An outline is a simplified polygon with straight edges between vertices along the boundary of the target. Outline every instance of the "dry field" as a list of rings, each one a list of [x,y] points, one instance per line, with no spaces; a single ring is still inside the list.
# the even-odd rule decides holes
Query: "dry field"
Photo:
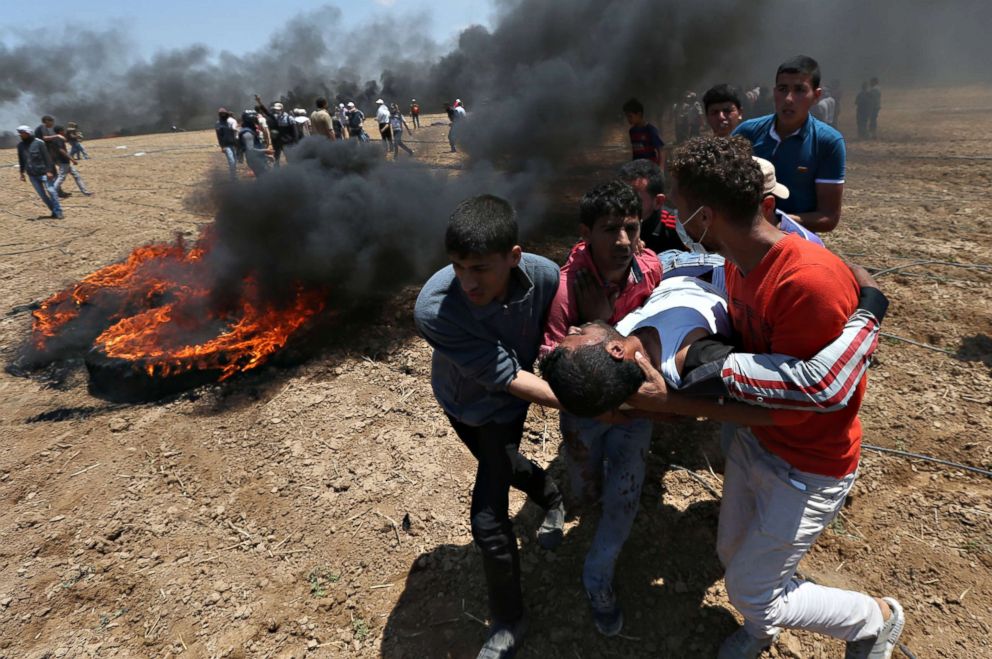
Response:
[[[60,384],[0,374],[0,657],[473,657],[484,637],[485,598],[480,562],[471,542],[468,513],[474,462],[452,433],[429,392],[429,350],[411,329],[412,286],[362,331],[334,336],[320,356],[293,368],[272,368],[155,404],[115,406],[88,395],[84,371],[77,369]],[[735,624],[714,551],[718,501],[699,481],[719,489],[720,460],[713,423],[689,421],[657,427],[641,511],[617,572],[627,620],[623,638],[603,639],[594,632],[580,584],[582,558],[594,530],[595,512],[571,518],[564,547],[549,555],[532,542],[539,515],[514,497],[532,632],[522,657],[710,657]],[[897,596],[907,609],[906,644],[916,657],[992,657],[992,480],[950,467],[866,451],[851,502],[800,568],[818,582]],[[918,261],[992,264],[992,135],[984,121],[992,91],[985,87],[886,94],[879,142],[850,142],[843,228],[828,237],[829,246],[874,269],[908,266]],[[18,181],[16,168],[0,168],[0,217],[6,235],[0,249],[0,334],[6,363],[31,329],[27,306],[145,243],[194,234],[211,218],[195,200],[224,161],[209,131],[91,141],[81,171],[96,195],[68,199],[65,220],[36,219],[43,210],[29,184]],[[883,338],[862,413],[866,442],[992,469],[992,271],[923,263],[885,274],[879,279],[893,303],[883,331],[930,346]],[[556,415],[533,410],[521,450],[560,476]],[[627,151],[606,147],[562,189],[554,214],[567,220],[583,187],[608,176]],[[785,633],[771,653],[781,657],[840,657],[841,644],[807,633]],[[447,153],[444,127],[426,127],[409,138],[418,158],[439,166],[457,165],[460,155]],[[570,242],[568,222],[529,243],[561,261]],[[17,161],[13,150],[0,151],[0,166]],[[851,105],[841,127],[853,134]]]

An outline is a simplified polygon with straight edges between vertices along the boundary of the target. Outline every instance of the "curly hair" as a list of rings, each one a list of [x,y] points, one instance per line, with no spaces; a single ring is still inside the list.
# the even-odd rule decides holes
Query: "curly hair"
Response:
[[[630,185],[619,179],[615,179],[597,186],[583,196],[579,207],[580,222],[591,229],[597,220],[604,217],[618,218],[635,217],[640,218],[642,210],[640,198]]]
[[[694,138],[676,148],[668,166],[670,172],[676,179],[679,192],[694,204],[707,205],[727,214],[730,218],[743,224],[752,222],[762,201],[763,179],[759,166],[752,158],[751,144],[744,138],[733,136],[728,138],[708,137]]]
[[[605,348],[604,343],[610,338],[609,334],[602,343],[569,350],[560,346],[546,356],[540,363],[541,375],[548,383],[565,410],[580,417],[595,417],[616,408],[636,392],[646,378],[638,365],[629,361],[621,361],[612,357]]]

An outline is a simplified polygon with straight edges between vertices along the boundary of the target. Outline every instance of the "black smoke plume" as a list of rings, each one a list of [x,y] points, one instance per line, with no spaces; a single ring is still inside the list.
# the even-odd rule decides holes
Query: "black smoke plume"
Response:
[[[341,304],[422,281],[440,261],[443,226],[454,204],[470,195],[488,191],[508,197],[519,209],[526,235],[542,225],[545,192],[584,149],[601,144],[606,133],[624,128],[618,108],[628,96],[639,96],[656,122],[684,88],[703,89],[718,82],[771,84],[777,63],[801,51],[820,60],[824,79],[842,78],[850,91],[868,76],[879,76],[885,85],[987,80],[992,43],[983,33],[992,18],[992,3],[976,0],[835,0],[711,0],[692,3],[679,0],[509,0],[500,3],[495,27],[472,26],[461,33],[454,49],[443,55],[426,35],[425,18],[389,17],[350,32],[341,26],[341,11],[331,6],[296,17],[256,51],[241,56],[200,45],[160,52],[145,61],[128,57],[128,39],[121,31],[81,32],[58,49],[37,49],[29,37],[20,45],[0,47],[0,101],[79,122],[88,133],[210,128],[218,105],[238,109],[252,104],[253,94],[311,108],[315,96],[356,101],[369,112],[375,96],[402,103],[415,96],[429,113],[439,111],[441,103],[461,97],[470,111],[458,135],[467,159],[461,170],[437,172],[416,163],[385,162],[379,145],[328,144],[311,137],[293,150],[291,165],[248,183],[219,187],[214,242],[209,255],[215,298],[231,295],[251,273],[275,299],[298,282],[328,287]]]

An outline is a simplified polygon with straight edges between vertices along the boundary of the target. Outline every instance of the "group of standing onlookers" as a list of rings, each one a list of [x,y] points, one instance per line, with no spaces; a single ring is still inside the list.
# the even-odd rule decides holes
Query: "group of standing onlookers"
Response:
[[[256,107],[244,111],[239,120],[226,108],[218,109],[218,120],[215,126],[218,144],[226,156],[231,179],[236,179],[238,163],[244,161],[254,176],[262,175],[271,167],[279,167],[283,156],[305,137],[319,136],[329,140],[355,139],[366,144],[372,140],[364,128],[365,114],[354,102],[340,103],[334,108],[324,96],[315,100],[316,109],[308,116],[306,109],[298,108],[288,111],[281,102],[274,102],[267,107],[256,94]],[[396,102],[388,104],[381,98],[376,101],[375,117],[386,153],[398,158],[400,149],[412,156],[413,152],[403,141],[404,131],[420,129],[421,107],[413,98],[409,107],[412,128]]]
[[[877,139],[877,121],[881,106],[881,91],[878,78],[874,77],[868,82],[864,82],[855,102],[856,106],[858,133],[859,139]]]
[[[80,192],[86,196],[92,195],[75,165],[82,159],[90,159],[82,143],[83,136],[75,122],[70,122],[66,126],[56,125],[53,116],[46,115],[41,118],[41,123],[33,130],[27,125],[18,126],[17,132],[21,140],[17,148],[21,181],[29,180],[49,211],[51,218],[61,219],[65,216],[60,200],[72,195],[62,190],[62,186],[67,177],[72,176]]]

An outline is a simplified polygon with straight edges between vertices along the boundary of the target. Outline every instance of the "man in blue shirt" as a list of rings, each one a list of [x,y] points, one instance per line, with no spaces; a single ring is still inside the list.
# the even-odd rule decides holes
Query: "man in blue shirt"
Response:
[[[471,503],[471,530],[482,557],[493,626],[478,659],[501,659],[513,656],[520,647],[526,628],[522,601],[520,563],[516,537],[508,514],[510,486],[522,491],[547,513],[536,538],[545,549],[554,549],[562,542],[564,518],[561,492],[543,469],[518,453],[528,405],[532,402],[555,408],[560,407],[548,384],[533,373],[549,307],[559,286],[559,269],[551,260],[521,251],[513,208],[507,201],[489,194],[464,200],[452,214],[444,241],[451,263],[430,278],[417,298],[414,315],[418,331],[434,349],[431,380],[434,393],[459,438],[479,462]]]
[[[744,121],[733,133],[747,138],[752,144],[754,155],[770,161],[775,165],[777,179],[790,190],[790,197],[779,204],[780,208],[807,229],[819,233],[832,231],[840,221],[845,172],[846,150],[843,136],[835,129],[811,116],[810,109],[819,100],[822,93],[818,63],[812,58],[800,55],[785,62],[778,68],[774,90],[775,114]]]

